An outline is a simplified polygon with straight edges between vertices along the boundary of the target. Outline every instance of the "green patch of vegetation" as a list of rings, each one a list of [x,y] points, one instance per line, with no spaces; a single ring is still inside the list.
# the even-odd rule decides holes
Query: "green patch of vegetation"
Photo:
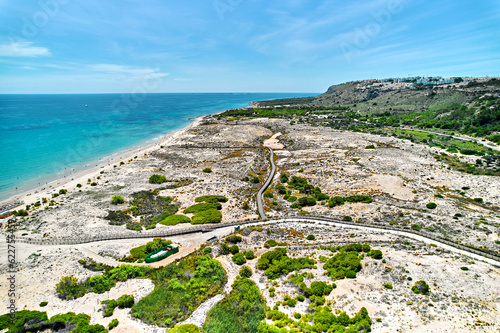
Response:
[[[129,223],[132,219],[129,215],[122,211],[118,210],[119,211],[108,211],[108,214],[104,219],[108,220],[110,225],[121,225]]]
[[[168,330],[169,333],[200,333],[200,331],[199,327],[193,324],[184,324],[176,326],[172,329]]]
[[[265,191],[267,192],[264,193],[264,197],[267,198],[273,198],[274,196],[272,192]]]
[[[246,263],[247,261],[245,257],[242,253],[237,253],[232,257],[232,261],[238,265],[242,265]]]
[[[265,271],[265,274],[269,280],[274,280],[282,275],[286,275],[293,271],[298,271],[304,268],[314,268],[316,263],[313,259],[307,258],[292,258],[288,257],[286,253],[286,249],[282,248],[276,248],[275,250],[264,253],[258,261],[257,269]]]
[[[167,217],[159,222],[160,224],[165,225],[171,226],[176,225],[180,223],[190,223],[191,221],[191,219],[187,216],[179,214],[175,214]]]
[[[22,209],[20,209],[18,210],[13,212],[13,215],[16,216],[24,217],[29,215],[29,214],[26,210]]]
[[[149,179],[149,183],[156,184],[160,184],[168,181],[165,176],[157,174],[153,174]]]
[[[208,209],[210,210],[203,211],[195,214],[190,223],[194,224],[218,223],[222,221],[222,215],[220,211],[216,209]]]
[[[114,268],[106,267],[106,272],[103,274],[90,277],[83,281],[78,281],[77,277],[70,276],[62,277],[60,281],[56,286],[56,293],[59,298],[64,299],[75,299],[81,297],[87,292],[94,292],[100,294],[110,290],[111,288],[115,286],[117,281],[125,281],[131,278],[136,278],[145,276],[153,271],[151,268],[141,266],[121,265],[120,267]]]
[[[393,289],[393,285],[389,283],[384,283],[383,286],[387,289]]]
[[[421,281],[417,281],[411,289],[414,293],[418,294],[427,295],[427,296],[430,295],[430,288],[428,284],[423,280],[419,280]]]
[[[211,203],[220,202],[224,203],[228,201],[228,200],[225,196],[217,195],[204,195],[206,196],[202,196],[195,198],[195,202],[204,202]]]
[[[185,209],[184,209],[183,213],[185,214],[189,214],[190,213],[195,214],[206,211],[210,209],[222,210],[222,206],[220,203],[216,202],[217,203],[200,203],[192,205]]]
[[[132,307],[132,312],[134,316],[149,324],[171,327],[189,317],[196,308],[207,299],[220,292],[226,280],[225,272],[220,263],[206,255],[202,255],[195,253],[186,257],[163,268],[154,271],[150,276],[155,284],[155,289],[147,296],[143,298]]]
[[[468,271],[469,269],[470,268],[463,266],[465,267],[461,267],[461,270]]]
[[[367,149],[376,149],[376,147],[372,144],[370,145],[368,145],[364,148]]]
[[[272,310],[266,311],[265,315],[267,319],[275,323],[269,325],[266,321],[262,321],[258,328],[257,332],[261,333],[310,332],[344,332],[348,333],[363,332],[370,332],[372,321],[367,311],[364,307],[356,314],[352,318],[344,311],[336,314],[332,313],[332,307],[316,305],[319,302],[321,304],[324,298],[313,296],[316,301],[311,308],[314,312],[313,314],[309,313],[302,315],[293,316],[299,320],[295,321],[286,314],[276,309]],[[284,328],[289,326],[290,330]]]
[[[0,317],[0,330],[7,330],[6,333],[37,332],[50,330],[54,332],[59,331],[67,331],[71,330],[73,332],[104,333],[108,331],[101,325],[90,325],[90,316],[83,314],[76,315],[75,313],[71,312],[59,315],[55,315],[49,319],[47,316],[46,312],[23,310],[14,312],[11,318],[11,314],[5,314]]]
[[[226,237],[225,241],[231,243],[236,244],[241,242],[242,241],[242,237],[241,236],[233,235],[231,236]]]
[[[239,274],[240,276],[244,278],[250,278],[252,275],[253,274],[251,269],[247,266],[244,266],[240,269]]]
[[[278,242],[274,241],[276,240],[271,239],[269,240],[267,240],[264,245],[266,248],[270,248],[274,247],[278,245]]]
[[[44,301],[40,303],[39,305],[40,307],[44,307],[49,304],[47,303],[49,302]]]
[[[305,238],[308,240],[315,240],[316,237],[313,235],[309,235]]]
[[[366,195],[354,195],[356,196],[342,197],[338,196],[332,197],[328,200],[328,203],[329,207],[334,207],[342,205],[346,202],[350,202],[355,203],[357,202],[362,203],[369,203],[374,202],[372,198]]]
[[[172,197],[163,197],[158,195],[158,189],[153,191],[145,191],[137,192],[132,194],[132,199],[130,203],[138,208],[131,212],[136,216],[145,216],[141,219],[141,223],[146,225],[159,223],[167,217],[176,213],[178,209],[178,207],[172,204]]]
[[[238,277],[232,286],[232,290],[230,294],[220,302],[215,305],[209,312],[203,328],[203,332],[208,333],[230,332],[247,333],[256,333],[261,321],[265,318],[265,301],[259,289],[253,281],[247,278],[242,278]]]
[[[116,307],[123,308],[130,308],[133,306],[134,302],[134,296],[132,295],[122,295],[116,300],[113,299],[109,300],[105,300],[100,303],[104,305],[103,308],[103,317],[108,317],[112,316]]]
[[[117,327],[119,323],[118,319],[114,318],[116,319],[112,319],[110,323],[108,325],[108,329],[111,330],[116,327]]]
[[[297,197],[292,195],[293,196],[289,196],[286,200],[289,202],[295,202],[297,199]]]
[[[437,204],[432,202],[428,203],[427,202],[426,207],[429,209],[435,209],[437,206]]]
[[[418,224],[412,224],[411,228],[416,231],[420,231],[422,228],[423,227]]]
[[[122,196],[118,195],[114,195],[112,198],[111,203],[115,205],[122,204],[125,202],[124,198]]]
[[[345,277],[350,278],[356,278],[356,272],[358,272],[362,269],[360,252],[364,252],[375,259],[382,259],[382,252],[379,250],[371,250],[370,245],[362,245],[357,243],[355,244],[351,244],[339,247],[328,248],[334,252],[340,251],[336,255],[331,258],[324,264],[323,268],[327,271],[326,275],[330,276],[334,280],[344,279]]]
[[[206,173],[211,173],[212,171],[212,169],[207,167],[208,168],[204,168],[202,171]]]

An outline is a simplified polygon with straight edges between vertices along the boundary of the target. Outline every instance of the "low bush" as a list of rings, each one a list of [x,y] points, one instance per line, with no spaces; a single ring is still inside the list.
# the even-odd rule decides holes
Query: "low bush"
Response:
[[[217,195],[205,195],[207,196],[202,196],[195,198],[195,202],[205,202],[210,203],[221,202],[223,203],[228,201],[228,200],[225,196]]]
[[[200,331],[199,327],[193,324],[183,324],[181,325],[176,326],[172,329],[168,330],[169,333],[200,333]]]
[[[372,250],[368,252],[367,255],[373,258],[378,260],[382,259],[383,255],[382,251],[380,250]]]
[[[149,183],[156,184],[160,184],[168,181],[165,176],[157,174],[153,174],[149,179]]]
[[[430,295],[430,289],[429,285],[423,280],[419,280],[421,281],[417,281],[411,289],[414,293],[425,295]]]
[[[204,168],[202,171],[206,173],[211,173],[212,171],[212,169],[210,168]]]
[[[256,257],[253,251],[245,251],[243,254],[247,260],[251,260],[256,258]]]
[[[39,305],[40,307],[44,307],[49,304],[47,303],[49,302],[44,301],[40,303]]]
[[[250,278],[252,274],[252,271],[248,266],[244,266],[240,269],[239,274],[240,276],[244,278]]]
[[[429,209],[435,209],[437,206],[437,204],[432,202],[428,203],[427,203],[426,207]]]
[[[370,145],[368,145],[364,148],[367,149],[375,149],[376,147],[372,144]]]
[[[277,246],[278,243],[275,240],[271,239],[269,240],[267,240],[264,245],[267,248],[269,248]]]
[[[112,319],[110,323],[108,325],[108,329],[111,330],[116,327],[117,327],[119,323],[118,319],[114,318],[116,319]]]
[[[313,235],[309,235],[305,238],[308,240],[315,240],[315,236]]]
[[[228,296],[218,303],[209,311],[203,327],[203,333],[237,332],[240,333],[251,333],[260,332],[258,329],[260,322],[265,319],[265,300],[256,284],[251,279],[237,277],[232,286],[232,290]]]
[[[242,241],[242,238],[240,236],[234,235],[232,236],[230,236],[226,237],[225,241],[231,243],[236,244]]]
[[[271,193],[273,192],[265,192],[263,196],[266,198],[272,198],[275,196]]]
[[[257,269],[265,271],[267,278],[271,280],[278,278],[282,275],[286,275],[291,272],[300,270],[304,268],[314,268],[316,263],[313,259],[307,258],[292,258],[288,257],[286,253],[286,249],[282,248],[276,248],[275,250],[264,253],[258,261]]]
[[[210,210],[203,211],[195,214],[190,223],[194,224],[218,223],[222,221],[222,215],[220,211],[216,209],[208,209]]]
[[[24,217],[29,215],[29,214],[26,210],[22,209],[20,209],[18,210],[13,212],[13,215],[16,216]]]
[[[474,198],[473,200],[478,203],[483,203],[483,199],[481,198]]]
[[[416,231],[420,231],[422,228],[423,227],[418,224],[412,224],[411,228]]]
[[[393,289],[393,285],[389,283],[384,283],[383,286],[387,289]]]
[[[221,204],[217,202],[218,203],[200,203],[192,205],[185,209],[184,209],[183,213],[186,214],[190,214],[188,213],[194,214],[206,211],[210,209],[215,209],[219,210],[223,209]]]
[[[328,204],[330,208],[342,205],[346,202],[357,203],[370,203],[374,201],[371,197],[364,195],[354,195],[356,196],[342,197],[338,196],[332,197],[328,200]]]
[[[171,215],[160,221],[159,223],[163,225],[167,225],[171,226],[176,225],[180,223],[190,223],[191,221],[191,219],[187,216],[179,214],[173,214],[175,215]]]
[[[469,269],[470,268],[463,266],[465,267],[461,267],[461,270],[468,271]]]
[[[115,205],[122,204],[125,202],[124,198],[122,196],[118,195],[114,195],[113,197],[112,195],[111,203]]]
[[[295,202],[297,199],[297,197],[292,195],[293,196],[289,196],[286,200],[289,202]]]
[[[245,257],[242,253],[236,253],[232,258],[233,262],[237,264],[238,265],[242,265],[246,263],[247,261]]]
[[[239,253],[239,247],[236,245],[232,245],[234,246],[229,247],[229,252],[234,255],[234,254]]]
[[[130,222],[132,223],[127,223],[126,228],[127,229],[129,230],[140,231],[142,230],[142,225],[139,223],[134,223]]]

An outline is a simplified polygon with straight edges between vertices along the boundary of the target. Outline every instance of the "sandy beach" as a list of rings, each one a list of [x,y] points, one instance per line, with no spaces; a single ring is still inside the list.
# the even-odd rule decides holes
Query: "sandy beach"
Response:
[[[66,177],[58,179],[11,197],[0,202],[0,206],[11,202],[18,201],[25,203],[15,208],[9,210],[19,209],[41,200],[44,197],[49,197],[54,193],[58,193],[60,189],[77,190],[76,184],[86,184],[88,179],[94,179],[99,176],[101,171],[105,172],[113,169],[113,166],[125,161],[132,159],[136,156],[143,159],[145,155],[162,146],[167,146],[172,144],[188,130],[197,126],[205,116],[201,116],[192,119],[193,121],[184,128],[167,133],[154,143],[146,146],[131,150],[127,150],[115,153],[106,157],[101,158],[98,160],[106,161],[95,166]]]

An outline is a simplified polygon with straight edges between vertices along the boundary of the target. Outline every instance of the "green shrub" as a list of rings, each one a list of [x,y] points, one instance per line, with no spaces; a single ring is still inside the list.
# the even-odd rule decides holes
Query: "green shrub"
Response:
[[[297,199],[297,197],[295,196],[289,196],[286,200],[289,202],[295,202]]]
[[[244,278],[250,278],[252,274],[252,271],[248,266],[244,266],[240,269],[239,274],[240,276]]]
[[[220,203],[216,202],[217,203],[200,203],[190,206],[183,211],[184,214],[188,214],[190,213],[194,214],[206,211],[210,209],[215,209],[220,210],[222,209],[222,205]]]
[[[151,241],[141,246],[133,248],[130,251],[130,255],[129,257],[135,260],[140,259],[144,259],[151,253],[158,250],[159,249],[173,243],[169,240],[166,240],[162,238],[155,238]]]
[[[115,205],[122,204],[125,202],[124,198],[121,196],[119,195],[116,195],[112,196],[112,198],[111,203]]]
[[[206,173],[211,173],[212,171],[212,169],[207,167],[208,168],[204,168],[202,171]]]
[[[280,178],[280,182],[283,183],[284,183],[288,182],[288,178],[289,179],[287,175],[286,174],[282,174]]]
[[[315,236],[313,235],[309,235],[305,238],[308,240],[315,240]]]
[[[370,203],[374,201],[371,197],[364,195],[354,195],[356,196],[342,197],[338,196],[332,197],[328,200],[328,204],[330,208],[342,205],[346,202],[359,203]]]
[[[77,184],[76,186],[77,188],[81,188],[83,186],[81,184]]]
[[[157,174],[153,174],[149,179],[149,183],[156,184],[160,184],[168,181],[165,176]]]
[[[351,216],[343,216],[342,220],[344,221],[348,221],[349,222],[353,220]]]
[[[380,250],[372,250],[368,252],[367,255],[373,258],[378,260],[382,259],[383,255],[382,251]]]
[[[352,279],[356,278],[356,272],[351,270],[347,270],[345,275],[347,276],[345,277]]]
[[[419,280],[421,281],[417,281],[411,289],[414,293],[425,295],[430,295],[430,289],[429,285],[423,280]]]
[[[367,149],[375,149],[376,147],[372,144],[370,145],[368,145],[364,148]]]
[[[233,235],[234,236],[230,236],[226,237],[225,241],[228,242],[235,244],[240,243],[242,240],[241,236]]]
[[[250,181],[250,183],[256,184],[260,183],[260,179],[258,177],[254,176]]]
[[[14,217],[15,216],[19,216],[24,217],[29,215],[29,214],[26,210],[22,209],[20,209],[18,210],[13,212]]]
[[[136,223],[130,222],[132,223],[127,223],[126,228],[127,229],[129,230],[140,231],[142,230],[142,227],[140,223]]]
[[[275,196],[271,193],[273,192],[265,192],[264,195],[265,198],[272,198]]]
[[[93,182],[89,185],[92,186],[97,186],[98,185],[97,182]]]
[[[225,196],[217,195],[205,195],[207,196],[202,196],[195,198],[195,202],[205,202],[210,203],[221,202],[223,203],[228,201],[228,200]]]
[[[258,261],[257,269],[264,270],[266,275],[268,279],[272,280],[293,271],[298,270],[305,268],[313,268],[315,263],[314,259],[306,258],[292,258],[288,257],[286,253],[286,249],[282,248],[276,248],[275,250],[264,253]]]
[[[270,239],[272,240],[267,240],[264,245],[267,248],[269,248],[277,246],[278,243],[274,240]]]
[[[116,327],[117,327],[119,323],[118,319],[114,318],[116,319],[111,320],[111,321],[108,325],[108,329],[111,330]]]
[[[315,198],[306,197],[302,197],[298,199],[298,201],[299,205],[303,207],[308,206],[315,206],[317,202]]]
[[[47,303],[49,302],[44,301],[40,303],[39,305],[40,307],[44,307],[49,304]]]
[[[475,198],[473,199],[475,202],[482,203],[483,203],[483,199],[481,198]]]
[[[304,302],[305,298],[303,295],[298,295],[297,297],[297,301],[302,302]]]
[[[434,197],[439,198],[444,198],[443,195],[442,195],[438,193],[439,194],[435,194]]]
[[[236,253],[232,258],[233,262],[237,264],[238,265],[242,265],[246,263],[247,261],[242,253]]]
[[[58,297],[64,300],[69,300],[79,298],[85,294],[85,286],[79,282],[77,278],[73,276],[67,276],[62,278],[60,282],[56,286],[56,292]]]
[[[416,231],[420,231],[422,228],[423,227],[418,224],[412,224],[411,228]]]
[[[61,195],[67,194],[67,189],[60,189],[58,193]]]
[[[187,216],[179,214],[175,214],[167,217],[161,221],[159,223],[163,225],[170,225],[168,226],[176,225],[180,223],[190,223],[191,221],[191,219]]]
[[[389,283],[384,283],[383,286],[387,289],[393,289],[393,285]]]
[[[210,210],[203,211],[195,214],[190,223],[194,224],[218,223],[222,221],[222,215],[220,211],[216,209],[208,209]]]
[[[243,253],[246,259],[249,260],[255,259],[256,257],[253,251],[246,251]]]
[[[287,192],[286,188],[282,185],[278,185],[277,187],[276,185],[276,190],[277,190],[279,194],[286,194]]]
[[[234,246],[229,247],[229,252],[234,255],[235,254],[239,253],[239,247],[236,245],[232,245]]]
[[[467,267],[461,267],[461,270],[467,271],[470,269]]]
[[[210,254],[212,252],[212,248],[210,247],[206,247],[206,249],[205,247],[203,251],[204,253],[205,254]]]
[[[168,330],[169,333],[200,333],[200,331],[199,327],[193,324],[184,324],[176,326],[172,329]]]
[[[203,333],[235,332],[242,333],[251,333],[260,332],[257,328],[261,321],[265,320],[265,300],[256,284],[250,279],[237,277],[233,284],[231,293],[225,298],[214,306],[209,312],[203,327]]]
[[[201,255],[194,253],[164,267],[156,270],[150,276],[156,286],[153,291],[145,297],[138,301],[132,308],[132,312],[135,317],[150,325],[158,325],[172,327],[188,318],[196,308],[206,300],[220,293],[226,280],[226,274],[221,264],[216,260],[212,259],[207,255]]]
[[[338,280],[343,279],[347,276],[347,271],[357,272],[361,270],[361,261],[359,257],[357,252],[353,251],[347,252],[341,252],[337,254],[326,262],[323,267],[327,272],[326,274],[334,280]],[[353,273],[348,273],[351,275]]]
[[[435,209],[437,206],[437,204],[432,202],[428,203],[427,203],[426,207],[429,209]]]

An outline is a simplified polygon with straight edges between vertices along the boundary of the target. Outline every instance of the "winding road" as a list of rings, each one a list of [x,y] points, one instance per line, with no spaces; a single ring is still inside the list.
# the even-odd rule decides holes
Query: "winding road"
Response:
[[[259,190],[257,194],[257,206],[260,218],[262,219],[266,219],[266,215],[264,210],[263,201],[263,195],[264,191],[268,188],[272,181],[276,172],[276,166],[274,160],[274,154],[273,150],[269,147],[267,147],[270,152],[271,171],[268,177],[263,185]]]

